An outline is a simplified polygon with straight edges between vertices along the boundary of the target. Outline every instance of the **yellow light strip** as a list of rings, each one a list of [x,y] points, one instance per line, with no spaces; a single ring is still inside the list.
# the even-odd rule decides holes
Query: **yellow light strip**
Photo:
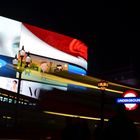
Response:
[[[61,82],[69,84],[73,84],[86,87],[94,89],[99,89],[99,87],[94,85],[84,83],[76,81],[69,79],[64,78],[56,76],[53,75],[54,78],[55,76],[55,80],[61,81]],[[108,89],[105,90],[112,92],[119,93],[119,94],[123,94],[123,91],[115,90],[106,88]]]
[[[76,81],[74,80],[62,77],[60,76],[62,75],[58,76],[52,75],[55,77],[56,77],[57,80],[68,84],[75,84],[76,85],[88,87],[88,88],[99,89],[98,86],[95,85],[97,83],[102,79],[94,78],[96,77],[85,76],[85,78],[88,77],[86,78],[90,80],[88,81],[93,81],[94,85],[93,84],[85,83],[80,81]],[[114,86],[127,89],[132,89],[138,91],[140,91],[140,89],[136,88],[123,85],[111,82],[108,81],[108,84]],[[122,88],[123,91],[119,90],[111,89],[107,88],[106,90],[111,92],[120,93],[118,94],[123,94],[124,91]]]
[[[96,86],[84,83],[78,82],[71,80],[72,84],[76,84],[77,85],[86,87],[94,89],[96,89],[100,90],[98,86]],[[106,90],[111,92],[120,93],[118,94],[123,94],[123,91],[115,90],[107,88]],[[70,80],[69,79],[69,81],[70,81]]]
[[[110,89],[109,90],[108,88],[104,90],[108,91],[113,92],[121,94],[123,94],[123,91],[116,90]]]
[[[120,84],[115,83],[107,81],[110,82],[107,84],[111,85],[124,88],[131,89],[138,91],[140,91],[140,89],[138,88],[131,87]],[[101,79],[89,76],[86,77],[88,77],[92,80],[98,83]]]
[[[64,84],[64,83],[71,84],[75,84],[76,85],[88,87],[88,88],[99,89],[98,86],[93,85],[76,81],[62,77],[60,76],[62,75],[58,76],[50,74],[47,74],[47,79],[54,80],[55,78],[55,80]],[[110,82],[107,84],[111,85],[124,88],[128,89],[132,89],[140,92],[140,89],[127,86],[119,84],[113,83],[114,82]],[[84,76],[86,77],[84,78],[88,77],[86,78],[90,80],[90,81],[97,82],[98,83],[101,79],[89,76]],[[117,93],[122,94],[123,92],[124,91],[116,90],[115,90],[107,88],[106,90],[108,91]],[[13,67],[13,65],[9,64],[9,68]]]
[[[100,118],[90,117],[77,115],[68,114],[55,112],[47,111],[42,111],[47,114],[48,114],[61,116],[70,117],[78,118],[92,120],[98,120],[96,121],[102,120]],[[108,119],[104,119],[104,121],[108,121]]]
[[[109,83],[110,85],[114,85],[115,86],[124,88],[131,89],[138,91],[140,91],[140,89],[127,86],[114,83],[110,82]]]

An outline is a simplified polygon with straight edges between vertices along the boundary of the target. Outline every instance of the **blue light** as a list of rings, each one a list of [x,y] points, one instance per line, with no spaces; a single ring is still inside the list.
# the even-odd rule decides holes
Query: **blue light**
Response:
[[[140,98],[138,97],[126,97],[124,98],[118,98],[117,97],[116,102],[121,104],[122,102],[122,104],[127,103],[138,103],[136,104],[140,103]]]
[[[71,74],[72,73],[83,75],[86,75],[86,71],[83,69],[77,66],[76,66],[69,64],[68,66],[68,70]]]
[[[6,65],[7,64],[6,61],[5,61],[1,59],[0,60],[0,68]]]

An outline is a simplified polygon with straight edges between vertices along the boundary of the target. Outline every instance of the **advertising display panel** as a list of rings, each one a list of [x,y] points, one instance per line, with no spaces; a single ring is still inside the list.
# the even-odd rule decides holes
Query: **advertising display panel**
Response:
[[[55,89],[53,88],[65,91],[67,91],[67,85],[60,86],[58,85],[45,84],[41,83],[34,82],[22,80],[21,83],[21,87],[20,94],[22,94],[29,97],[38,99],[40,96],[40,94],[41,90],[45,91],[47,91],[45,92]]]
[[[9,91],[17,92],[30,97],[34,98],[38,98],[40,93],[41,88],[46,90],[50,90],[54,87],[64,90],[68,89],[67,88],[67,84],[63,82],[58,82],[56,77],[51,76],[52,73],[62,71],[66,71],[77,74],[86,75],[87,67],[87,46],[83,43],[77,39],[70,37],[54,32],[50,31],[34,26],[11,19],[4,17],[0,16],[0,85],[0,89],[3,89]],[[16,86],[15,90],[12,89],[11,86],[14,83]],[[33,89],[37,89],[35,94],[31,94]]]
[[[22,24],[22,30],[21,35],[20,46],[25,46],[25,50],[30,52],[31,53],[55,59],[60,60],[80,66],[84,68],[85,69],[87,69],[87,47],[80,41],[76,39],[69,37],[53,32],[46,30],[33,26],[26,24]]]
[[[14,92],[18,93],[17,92],[17,90],[18,80],[17,79],[2,77],[0,75],[0,88]]]
[[[68,64],[66,63],[54,60],[42,57],[30,54],[31,60],[30,67],[25,68],[23,72],[22,73],[22,77],[20,78],[24,79],[40,82],[44,82],[46,83],[50,81],[47,74],[61,71],[68,71]],[[51,82],[53,82],[56,80],[54,79],[55,80]]]

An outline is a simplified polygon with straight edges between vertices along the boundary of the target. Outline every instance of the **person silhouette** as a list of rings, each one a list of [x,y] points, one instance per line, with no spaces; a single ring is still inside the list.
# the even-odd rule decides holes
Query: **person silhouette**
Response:
[[[135,125],[131,119],[127,116],[127,113],[124,107],[124,105],[117,105],[116,110],[116,115],[110,119],[107,126],[104,131],[103,138],[103,140],[126,140],[124,139],[131,140],[138,140],[138,136],[137,129]]]

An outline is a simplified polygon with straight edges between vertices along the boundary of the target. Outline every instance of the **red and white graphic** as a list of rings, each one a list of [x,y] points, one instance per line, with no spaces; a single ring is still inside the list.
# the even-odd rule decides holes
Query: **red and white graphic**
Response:
[[[28,51],[33,54],[37,54],[37,55],[46,57],[54,59],[63,61],[69,63],[74,64],[83,68],[87,70],[87,47],[85,44],[78,40],[67,36],[50,31],[34,26],[30,25],[24,23],[23,25],[22,23],[22,29],[20,43],[20,48],[24,45],[26,51],[28,52]]]
[[[137,97],[137,93],[135,91],[131,90],[126,90],[128,91],[124,92],[123,97]],[[126,103],[124,104],[127,111],[128,110],[135,110],[138,106],[138,104],[134,103]]]
[[[54,32],[24,23],[10,19],[3,17],[0,16],[0,55],[5,55],[11,57],[15,57],[15,56],[22,47],[23,46],[27,53],[28,51],[32,54],[49,58],[62,61],[79,66],[87,70],[87,58],[88,60],[87,51],[87,47],[84,43],[77,39],[61,34]]]
[[[77,57],[79,56],[87,60],[87,46],[85,44],[78,40],[71,37],[66,36],[55,32],[50,31],[34,26],[27,24],[24,23],[23,25],[35,35],[40,39],[50,45],[62,51],[75,56]]]

